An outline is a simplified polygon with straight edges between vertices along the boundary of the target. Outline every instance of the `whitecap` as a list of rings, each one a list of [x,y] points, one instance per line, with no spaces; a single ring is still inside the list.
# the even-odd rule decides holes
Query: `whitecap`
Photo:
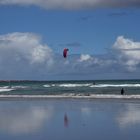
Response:
[[[115,84],[99,84],[95,85],[90,85],[90,87],[102,88],[107,87],[140,87],[140,84],[117,84],[119,85]]]
[[[14,89],[11,88],[7,86],[3,86],[5,87],[0,87],[0,92],[6,92],[14,90]]]
[[[79,87],[86,86],[90,86],[92,84],[60,84],[59,87]]]
[[[43,87],[52,87],[49,85],[43,85]]]

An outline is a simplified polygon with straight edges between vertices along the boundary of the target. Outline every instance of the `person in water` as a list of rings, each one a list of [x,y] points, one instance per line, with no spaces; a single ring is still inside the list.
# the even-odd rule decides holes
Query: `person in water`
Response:
[[[124,91],[125,92],[123,88],[121,90],[121,95],[124,95]]]

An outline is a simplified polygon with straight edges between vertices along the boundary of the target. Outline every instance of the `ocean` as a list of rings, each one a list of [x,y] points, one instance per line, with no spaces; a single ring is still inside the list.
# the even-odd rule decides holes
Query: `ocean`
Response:
[[[111,97],[115,98],[120,97],[118,98],[124,97],[120,96],[121,94],[121,89],[123,88],[125,92],[124,93],[125,97],[132,98],[130,97],[140,98],[140,80],[89,80],[91,81],[86,80],[84,81],[1,81],[0,84],[0,96],[11,97],[11,96],[15,96],[17,95],[18,97],[26,95],[26,97],[37,96],[47,97],[48,96],[55,97],[59,96],[64,97],[86,97],[84,96],[92,97],[97,98],[95,97],[102,98],[113,98]]]
[[[92,81],[1,81],[0,84],[0,139],[5,140],[42,140],[46,139],[51,140],[94,140],[105,140],[103,139],[112,140],[139,140],[140,138],[140,132],[139,134],[140,126],[140,80],[100,80]],[[123,88],[125,92],[124,95],[121,95],[121,89]],[[124,100],[123,98],[130,98]],[[95,98],[100,98],[98,99],[93,99]],[[104,99],[99,99],[101,98],[106,98]]]

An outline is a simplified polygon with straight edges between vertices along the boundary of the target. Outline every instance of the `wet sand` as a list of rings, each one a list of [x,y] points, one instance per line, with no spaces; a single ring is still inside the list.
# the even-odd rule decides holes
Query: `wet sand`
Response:
[[[139,132],[140,128],[140,100],[130,99],[132,100],[122,99],[56,99],[53,98],[45,100],[40,99],[32,100],[20,100],[16,99],[12,100],[0,100],[0,139],[5,140],[13,140],[17,139],[24,140],[45,140],[43,139],[52,140],[86,140],[84,139],[91,140],[125,140],[123,139],[132,140],[140,140],[140,134]]]
[[[85,95],[81,94],[70,94],[54,95],[14,95],[10,94],[12,95],[0,95],[0,100],[24,100],[24,99],[26,100],[30,99],[29,100],[31,99],[34,100],[38,99],[36,100],[40,99],[42,100],[45,99],[137,99],[135,100],[140,99],[140,95],[124,95],[108,94],[89,94]]]

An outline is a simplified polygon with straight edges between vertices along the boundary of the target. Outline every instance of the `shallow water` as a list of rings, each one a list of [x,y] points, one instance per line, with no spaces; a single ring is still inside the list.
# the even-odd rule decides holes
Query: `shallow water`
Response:
[[[112,94],[116,95],[120,95],[121,89],[124,88],[126,96],[127,95],[140,95],[140,80],[97,80],[95,81],[0,81],[0,95],[68,95],[72,94],[77,95],[79,94],[84,95],[90,94],[97,95],[101,94],[105,95],[108,94],[112,95]]]
[[[106,140],[104,139],[111,140],[125,140],[123,139],[132,140],[140,140],[140,134],[139,132],[140,128],[140,100],[121,100],[117,99],[113,100],[113,99],[109,100],[105,99],[94,99],[90,100],[86,99],[65,99],[67,100],[61,99],[47,99],[45,100],[18,100],[10,101],[6,100],[4,101],[0,101],[0,139],[5,140],[42,140],[46,139],[51,140],[76,140],[78,139],[83,140],[87,139],[88,140]]]

